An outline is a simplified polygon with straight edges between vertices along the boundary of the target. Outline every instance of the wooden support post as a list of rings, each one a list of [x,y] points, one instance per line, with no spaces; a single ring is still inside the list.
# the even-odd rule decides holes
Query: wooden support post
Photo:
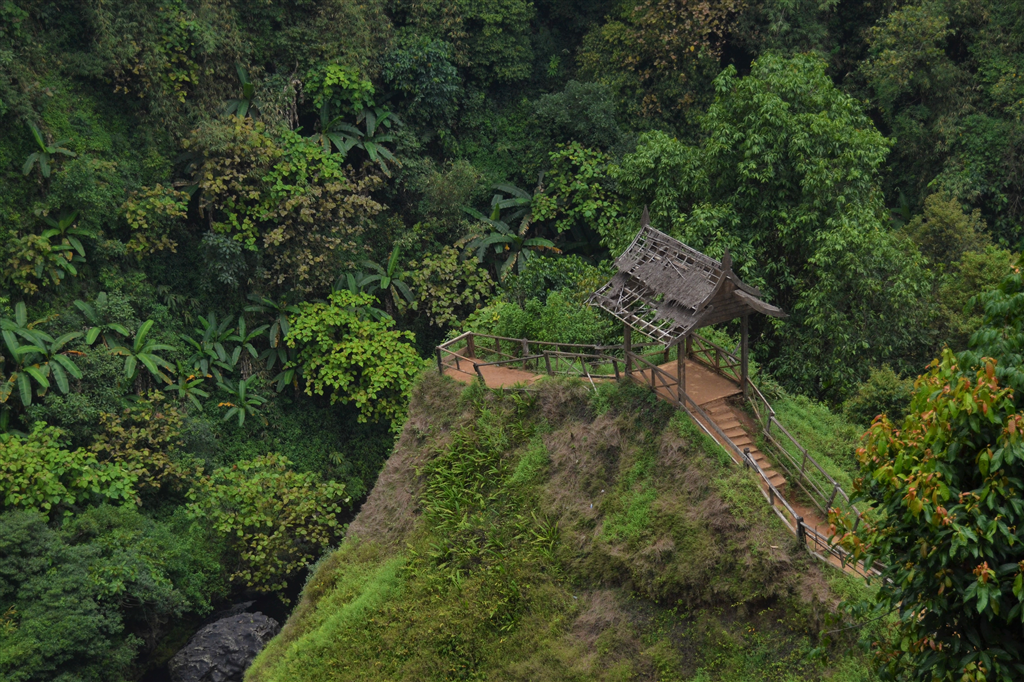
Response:
[[[688,359],[692,354],[692,336],[687,334],[685,342],[685,357]]]
[[[804,526],[804,521],[803,517],[796,517],[796,526],[797,538],[802,542],[806,543],[806,530]]]
[[[831,508],[837,494],[839,487],[838,483],[835,483],[833,491],[828,503],[827,502],[826,509]]]
[[[551,364],[549,352],[544,351],[544,355],[546,366],[547,373],[550,377],[554,375]]]
[[[475,350],[475,343],[474,334],[470,333],[467,338],[467,351],[469,357],[476,357]]]
[[[522,353],[522,357],[525,358],[529,356],[529,342],[527,338],[521,339]],[[524,358],[522,367],[525,372],[527,369],[527,362]]]
[[[618,359],[612,358],[612,362],[613,368],[615,375],[617,381],[621,379],[617,360]]]
[[[501,354],[501,350],[500,339],[496,338],[494,339],[495,343],[495,352],[499,357],[500,359]]]
[[[624,345],[623,343],[625,358],[625,373],[627,377],[632,373],[631,345],[631,336],[632,328],[625,324],[624,329]]]
[[[744,314],[741,318],[741,382],[744,398],[749,398],[748,379],[748,322],[749,314]]]
[[[683,402],[683,397],[685,393],[686,380],[684,344],[680,343],[676,345],[677,353],[677,370],[678,394],[679,402]]]
[[[444,374],[444,370],[442,356],[442,352],[440,347],[436,347],[437,362],[439,373],[442,377]]]

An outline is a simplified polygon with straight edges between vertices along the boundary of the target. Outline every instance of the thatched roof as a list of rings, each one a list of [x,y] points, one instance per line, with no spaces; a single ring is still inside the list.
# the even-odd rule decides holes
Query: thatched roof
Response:
[[[591,295],[588,303],[602,308],[635,330],[667,346],[673,345],[698,328],[730,320],[753,311],[777,317],[786,317],[780,309],[763,301],[759,290],[742,282],[732,270],[728,250],[720,262],[651,227],[645,208],[641,229],[631,244],[616,261],[618,272],[609,282]]]

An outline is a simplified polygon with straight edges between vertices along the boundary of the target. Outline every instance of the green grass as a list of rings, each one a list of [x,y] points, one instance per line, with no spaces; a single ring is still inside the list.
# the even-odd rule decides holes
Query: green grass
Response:
[[[371,537],[345,544],[321,563],[283,632],[263,651],[247,675],[249,682],[352,680],[522,680],[559,682],[593,680],[872,680],[860,652],[824,646],[822,657],[809,657],[830,607],[798,597],[805,573],[820,581],[823,569],[799,549],[765,504],[749,472],[735,465],[690,422],[638,388],[623,384],[588,393],[578,382],[555,380],[540,384],[536,395],[504,394],[469,387],[449,407],[458,416],[449,430],[424,435],[420,448],[430,455],[418,471],[423,481],[418,525],[396,553]],[[855,592],[851,584],[839,581],[836,594]]]

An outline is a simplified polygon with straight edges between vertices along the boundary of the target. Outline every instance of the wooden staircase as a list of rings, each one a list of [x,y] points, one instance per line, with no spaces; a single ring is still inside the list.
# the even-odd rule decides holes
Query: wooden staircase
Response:
[[[757,447],[748,431],[740,420],[735,408],[723,401],[704,407],[706,413],[734,444],[742,451],[748,449],[751,457],[764,472],[769,481],[781,492],[785,491],[786,479],[774,469],[771,463]]]

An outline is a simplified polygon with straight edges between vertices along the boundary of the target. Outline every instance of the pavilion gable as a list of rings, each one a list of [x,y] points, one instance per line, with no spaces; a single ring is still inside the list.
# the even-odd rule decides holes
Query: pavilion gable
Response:
[[[676,345],[692,332],[702,327],[728,321],[755,312],[777,317],[786,317],[782,310],[762,300],[760,290],[743,282],[732,270],[731,258],[727,250],[720,262],[651,227],[645,208],[641,229],[630,245],[615,262],[618,271],[611,280],[591,295],[590,304],[600,307],[620,320],[628,327],[667,346]]]

